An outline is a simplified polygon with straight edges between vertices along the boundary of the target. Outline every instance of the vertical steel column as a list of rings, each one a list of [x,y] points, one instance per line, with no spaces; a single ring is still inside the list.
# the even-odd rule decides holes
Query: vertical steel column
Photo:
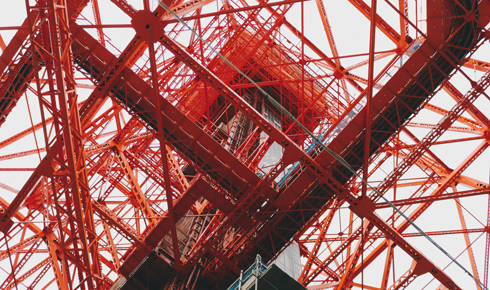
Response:
[[[484,270],[484,279],[483,284],[488,287],[488,282],[489,266],[490,246],[490,198],[490,194],[488,198],[487,212],[487,216],[486,233],[485,249]],[[490,184],[490,179],[489,182]]]
[[[175,267],[177,268],[181,266],[180,254],[177,237],[173,205],[173,200],[170,175],[169,171],[167,149],[167,145],[164,133],[165,132],[162,121],[161,114],[160,94],[159,94],[154,46],[155,45],[151,42],[153,38],[152,36],[148,42],[151,67],[151,75],[153,95],[156,103],[156,114],[160,152],[164,174],[165,190],[167,201],[168,212],[171,229],[172,246],[173,250]],[[151,32],[153,34],[155,21],[152,18],[150,26]],[[149,5],[145,2],[145,8],[149,9]],[[150,96],[152,93],[150,90]]]
[[[368,90],[366,102],[366,117],[365,123],[366,125],[365,134],[363,170],[363,179],[367,182],[369,174],[369,158],[370,154],[371,114],[371,110],[370,110],[374,84],[373,85],[374,71],[374,58],[375,42],[376,22],[376,18],[377,0],[372,0],[371,9],[371,21],[370,34],[369,55],[368,78]],[[362,186],[362,197],[365,198],[367,189],[367,184],[363,183]]]
[[[71,49],[72,38],[70,30],[67,4],[65,0],[47,1],[33,7],[26,0],[30,37],[32,41],[32,57],[36,59],[35,64],[39,66],[42,58],[45,64],[45,76],[48,80],[41,85],[39,71],[35,74],[36,80],[36,85],[43,125],[47,156],[49,162],[45,162],[42,174],[49,177],[54,204],[47,205],[49,209],[55,214],[57,223],[49,225],[48,230],[53,232],[53,238],[48,243],[52,254],[55,246],[60,253],[58,257],[52,255],[58,287],[62,289],[102,289],[106,287],[102,276],[98,250],[98,239],[94,224],[85,160],[83,133],[81,129],[78,108],[78,96],[76,92]],[[52,143],[49,139],[45,113],[53,114],[56,135]],[[32,10],[40,10],[46,17],[39,23],[30,18]],[[74,284],[73,277],[78,277],[79,286]],[[38,34],[43,41],[33,41]],[[61,266],[57,267],[57,259],[61,259]],[[74,268],[70,274],[70,265]],[[51,96],[49,101],[44,96]]]

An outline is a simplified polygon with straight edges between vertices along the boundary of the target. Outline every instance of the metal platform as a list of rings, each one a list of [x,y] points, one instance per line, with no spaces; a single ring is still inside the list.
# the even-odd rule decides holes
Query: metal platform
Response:
[[[259,255],[258,255],[255,263],[250,266],[245,272],[241,274],[239,279],[228,288],[228,290],[279,290],[277,289],[286,290],[306,290],[306,288],[297,281],[282,270],[275,264],[267,267],[263,264]]]

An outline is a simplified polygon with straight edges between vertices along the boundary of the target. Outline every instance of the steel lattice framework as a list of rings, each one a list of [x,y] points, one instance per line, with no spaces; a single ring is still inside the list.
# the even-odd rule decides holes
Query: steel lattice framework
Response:
[[[269,263],[292,241],[299,243],[302,265],[299,282],[311,289],[484,289],[488,286],[490,247],[489,147],[490,143],[490,65],[486,60],[490,51],[490,0],[381,1],[263,0],[166,0],[162,2],[143,0],[25,0],[10,7],[2,2],[2,9],[17,16],[0,22],[0,189],[0,289],[202,289],[226,289],[259,255]],[[426,239],[426,234],[467,270],[467,274]],[[392,205],[426,232],[419,233]]]

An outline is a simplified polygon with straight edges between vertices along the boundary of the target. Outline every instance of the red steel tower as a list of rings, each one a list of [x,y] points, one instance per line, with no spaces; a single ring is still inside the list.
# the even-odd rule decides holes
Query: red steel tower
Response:
[[[309,289],[488,289],[490,246],[490,153],[486,150],[490,143],[490,64],[486,62],[490,48],[490,0],[337,1],[307,0],[254,1],[166,0],[27,0],[1,4],[0,35],[0,276],[0,289],[226,289],[260,255],[264,263],[270,264],[293,242],[302,257],[296,279]]]

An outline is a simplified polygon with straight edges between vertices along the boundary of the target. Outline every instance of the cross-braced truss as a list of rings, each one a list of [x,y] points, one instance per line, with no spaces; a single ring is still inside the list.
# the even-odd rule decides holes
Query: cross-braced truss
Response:
[[[272,262],[289,243],[298,242],[301,255],[300,283],[311,289],[487,289],[490,258],[490,156],[487,150],[490,144],[490,66],[488,62],[490,0],[339,1],[305,0],[265,1],[149,0],[27,0],[0,5],[5,13],[0,20],[0,216],[0,289],[226,289],[259,254],[266,263]]]

